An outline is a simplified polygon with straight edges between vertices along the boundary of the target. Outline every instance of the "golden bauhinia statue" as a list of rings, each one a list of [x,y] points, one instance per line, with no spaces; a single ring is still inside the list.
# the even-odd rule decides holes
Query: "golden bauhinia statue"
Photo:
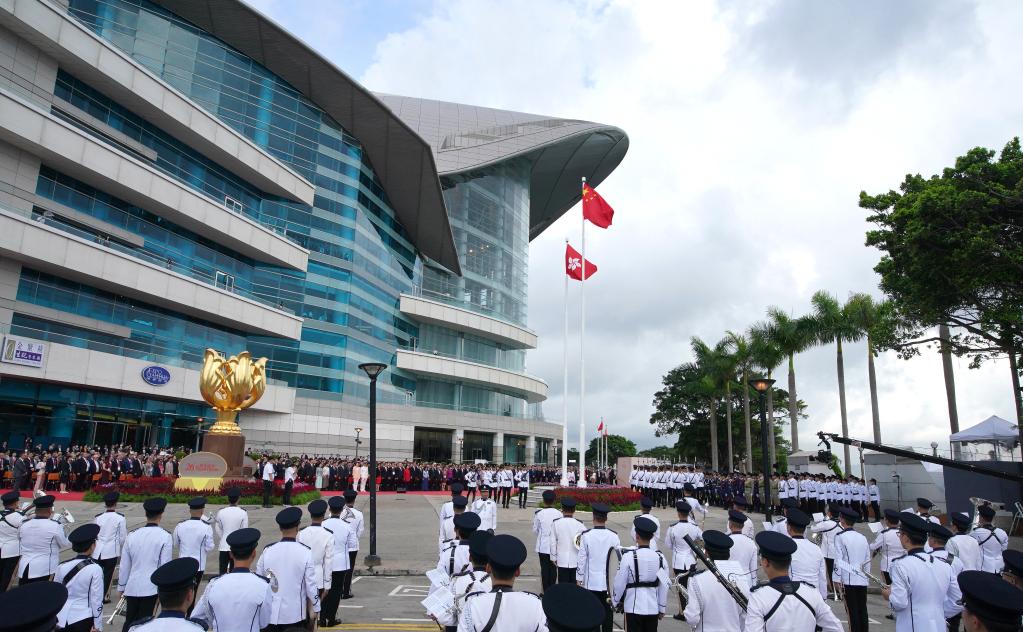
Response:
[[[241,430],[236,422],[237,413],[254,405],[264,393],[266,388],[266,357],[253,360],[249,352],[245,351],[226,359],[213,349],[206,349],[204,356],[204,362],[200,374],[200,391],[203,398],[217,413],[217,422],[207,431],[211,435],[228,435],[241,436]]]

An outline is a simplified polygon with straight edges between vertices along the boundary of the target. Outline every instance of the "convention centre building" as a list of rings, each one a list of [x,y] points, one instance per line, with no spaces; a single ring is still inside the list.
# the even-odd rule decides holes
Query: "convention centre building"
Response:
[[[267,357],[269,385],[261,402],[238,417],[249,447],[285,452],[367,454],[369,381],[357,365],[370,361],[389,365],[379,379],[378,446],[381,459],[469,460],[553,464],[560,448],[561,425],[544,419],[541,408],[549,385],[527,371],[527,352],[539,344],[527,321],[529,242],[579,201],[581,176],[598,185],[619,165],[629,147],[627,135],[615,126],[370,92],[280,26],[238,0],[0,0],[0,439],[19,447],[27,436],[45,444],[199,445],[214,416],[198,392],[198,372],[205,349]]]

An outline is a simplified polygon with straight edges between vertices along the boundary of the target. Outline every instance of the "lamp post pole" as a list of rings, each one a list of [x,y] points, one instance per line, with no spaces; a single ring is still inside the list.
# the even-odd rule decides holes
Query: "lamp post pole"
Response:
[[[354,429],[356,433],[355,446],[355,458],[357,461],[359,454],[359,447],[361,443],[360,436],[363,429],[361,427],[357,427]]]
[[[766,416],[766,393],[773,385],[774,379],[759,378],[749,380],[749,384],[757,391],[759,398],[761,434],[762,465],[763,487],[763,495],[765,522],[770,524],[772,520],[770,486],[771,468],[769,452],[769,431]]]
[[[460,464],[464,462],[464,438],[460,436],[458,440],[459,442],[459,462]]]
[[[376,440],[377,436],[376,429],[376,385],[378,377],[388,366],[381,363],[365,363],[358,366],[370,377],[369,406],[369,431],[370,435],[369,462],[370,516],[370,550],[364,561],[368,568],[372,568],[379,565],[381,561],[376,551],[376,522],[377,517],[376,506],[377,495]]]

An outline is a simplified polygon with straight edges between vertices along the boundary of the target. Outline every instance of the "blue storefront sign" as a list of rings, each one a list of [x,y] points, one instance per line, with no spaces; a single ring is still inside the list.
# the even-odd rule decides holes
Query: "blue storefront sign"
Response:
[[[159,386],[166,385],[171,379],[171,375],[168,370],[162,367],[153,365],[144,368],[141,373],[142,379],[147,383],[154,386]]]

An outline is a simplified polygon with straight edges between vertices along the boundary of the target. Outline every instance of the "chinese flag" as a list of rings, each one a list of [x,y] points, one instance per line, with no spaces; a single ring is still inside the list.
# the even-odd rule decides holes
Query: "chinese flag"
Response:
[[[573,279],[583,281],[583,259],[580,253],[573,248],[568,244],[566,244],[565,263],[565,270],[567,275]],[[585,274],[587,279],[591,278],[597,271],[597,266],[587,260],[585,263]]]
[[[604,425],[602,420],[598,426],[597,431],[599,432],[604,429]]]
[[[614,211],[600,195],[592,188],[587,184],[583,184],[582,197],[583,214],[584,218],[597,226],[605,229],[611,225]]]

